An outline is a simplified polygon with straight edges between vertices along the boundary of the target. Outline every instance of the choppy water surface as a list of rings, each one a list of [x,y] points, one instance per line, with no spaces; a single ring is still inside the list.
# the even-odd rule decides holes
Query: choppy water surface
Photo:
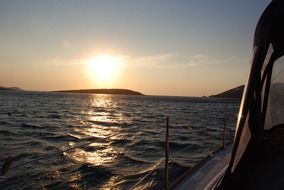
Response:
[[[180,97],[95,95],[85,94],[50,93],[22,92],[2,91],[0,95],[0,162],[1,166],[5,158],[11,155],[13,159],[12,165],[5,176],[0,178],[0,185],[1,189],[131,189],[164,189],[164,164],[162,160],[164,156],[165,134],[166,117],[170,116],[170,183],[174,181],[180,174],[196,164],[203,158],[222,144],[222,135],[224,123],[224,108],[227,104],[227,139],[232,140],[239,105],[239,101]]]

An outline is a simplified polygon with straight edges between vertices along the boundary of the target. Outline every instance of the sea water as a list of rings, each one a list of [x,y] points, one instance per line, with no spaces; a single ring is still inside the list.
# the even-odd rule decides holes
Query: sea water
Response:
[[[87,94],[57,93],[16,91],[0,91],[0,165],[3,165],[5,158],[12,156],[12,162],[6,174],[0,178],[0,189],[113,189],[164,189],[164,165],[166,118],[169,117],[170,133],[169,137],[170,145],[170,184],[180,175],[192,167],[213,151],[222,145],[224,123],[226,123],[226,142],[232,141],[239,107],[239,100],[202,98],[154,96],[101,95]]]

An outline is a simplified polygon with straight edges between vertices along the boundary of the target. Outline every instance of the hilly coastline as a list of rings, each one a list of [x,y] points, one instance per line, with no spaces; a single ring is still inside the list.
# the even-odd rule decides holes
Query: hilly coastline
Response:
[[[0,86],[0,90],[19,90],[17,91],[21,90],[23,90],[18,87],[6,87]]]
[[[65,92],[72,93],[83,93],[100,94],[108,94],[125,95],[145,95],[139,92],[127,89],[81,89],[79,90],[70,90],[54,91],[57,92],[63,92],[67,93]]]
[[[81,93],[100,94],[105,94],[124,95],[144,95],[143,93],[136,91],[135,91],[128,89],[81,89],[77,90],[67,90],[51,91],[54,92],[75,93]],[[222,92],[221,93],[209,96],[209,98],[226,98],[241,99],[242,97],[243,92],[244,88],[244,84],[240,86],[236,87],[226,91]],[[21,91],[22,89],[18,87],[8,87],[0,86],[0,91]]]
[[[226,91],[215,95],[211,95],[210,98],[228,98],[241,99],[242,97],[243,92],[244,88],[244,85],[242,85],[237,87],[236,87],[232,89]]]

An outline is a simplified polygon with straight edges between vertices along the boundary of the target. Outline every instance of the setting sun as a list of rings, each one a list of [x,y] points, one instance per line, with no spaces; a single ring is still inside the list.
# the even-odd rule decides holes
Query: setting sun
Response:
[[[87,70],[88,68],[88,73],[91,79],[95,81],[97,84],[104,85],[108,85],[114,83],[117,78],[120,71],[121,66],[122,62],[121,58],[109,55],[101,55],[96,57],[88,59],[87,63],[88,65]]]

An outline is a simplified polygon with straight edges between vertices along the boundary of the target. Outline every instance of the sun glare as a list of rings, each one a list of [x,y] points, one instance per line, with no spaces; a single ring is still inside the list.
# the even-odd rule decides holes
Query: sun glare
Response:
[[[93,81],[94,80],[97,84],[102,85],[109,85],[113,83],[114,83],[118,76],[119,72],[122,62],[120,57],[118,57],[107,55],[101,55],[94,58],[88,59],[88,71],[89,75]]]

